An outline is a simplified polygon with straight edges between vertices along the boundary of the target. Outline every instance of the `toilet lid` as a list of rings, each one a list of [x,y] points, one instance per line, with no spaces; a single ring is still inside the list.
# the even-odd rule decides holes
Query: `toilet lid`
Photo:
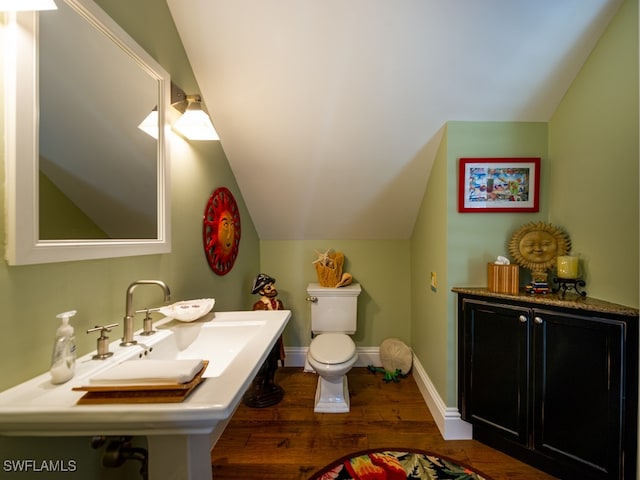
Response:
[[[352,339],[347,334],[329,333],[318,335],[313,339],[309,348],[309,352],[314,359],[319,362],[329,364],[337,364],[345,362],[351,359],[354,355],[356,351],[356,347]]]

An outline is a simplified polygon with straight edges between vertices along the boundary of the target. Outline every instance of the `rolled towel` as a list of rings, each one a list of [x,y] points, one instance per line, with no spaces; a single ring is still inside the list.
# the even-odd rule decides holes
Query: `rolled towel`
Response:
[[[203,361],[196,359],[174,360],[162,360],[145,359],[141,360],[132,360],[123,362],[93,377],[89,380],[92,385],[101,386],[173,385],[190,382],[203,367]]]

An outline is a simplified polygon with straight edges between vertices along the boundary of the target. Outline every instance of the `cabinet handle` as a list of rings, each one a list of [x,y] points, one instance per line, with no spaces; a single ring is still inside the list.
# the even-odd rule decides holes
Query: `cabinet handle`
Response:
[[[535,323],[540,324],[544,323],[543,322],[543,319],[541,317],[538,316],[534,317],[534,319]]]
[[[528,320],[527,316],[523,315],[520,315],[519,318],[518,318],[521,323],[526,323]]]

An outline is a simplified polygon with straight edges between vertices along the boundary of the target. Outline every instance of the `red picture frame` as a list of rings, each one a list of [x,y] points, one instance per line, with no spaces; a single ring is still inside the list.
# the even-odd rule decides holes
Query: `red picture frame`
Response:
[[[524,158],[459,158],[458,211],[468,213],[519,212],[539,212],[540,172],[540,157],[526,157]]]

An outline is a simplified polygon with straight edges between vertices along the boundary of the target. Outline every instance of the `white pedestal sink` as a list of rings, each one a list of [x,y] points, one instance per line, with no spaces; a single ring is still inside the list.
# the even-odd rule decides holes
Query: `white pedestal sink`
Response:
[[[210,452],[258,371],[291,317],[290,310],[217,312],[189,324],[166,318],[156,323],[157,334],[149,336],[136,335],[137,345],[121,348],[118,341],[111,343],[110,348],[114,355],[106,360],[92,360],[93,352],[77,360],[75,377],[63,385],[52,385],[48,372],[0,393],[0,435],[15,436],[44,436],[145,435],[148,439],[149,461],[149,479],[154,480],[199,480],[211,478]],[[197,358],[210,361],[204,376],[205,380],[184,401],[177,403],[116,404],[77,405],[84,392],[72,391],[73,387],[86,386],[92,376],[124,361],[137,358],[143,361],[148,358],[163,359]]]

